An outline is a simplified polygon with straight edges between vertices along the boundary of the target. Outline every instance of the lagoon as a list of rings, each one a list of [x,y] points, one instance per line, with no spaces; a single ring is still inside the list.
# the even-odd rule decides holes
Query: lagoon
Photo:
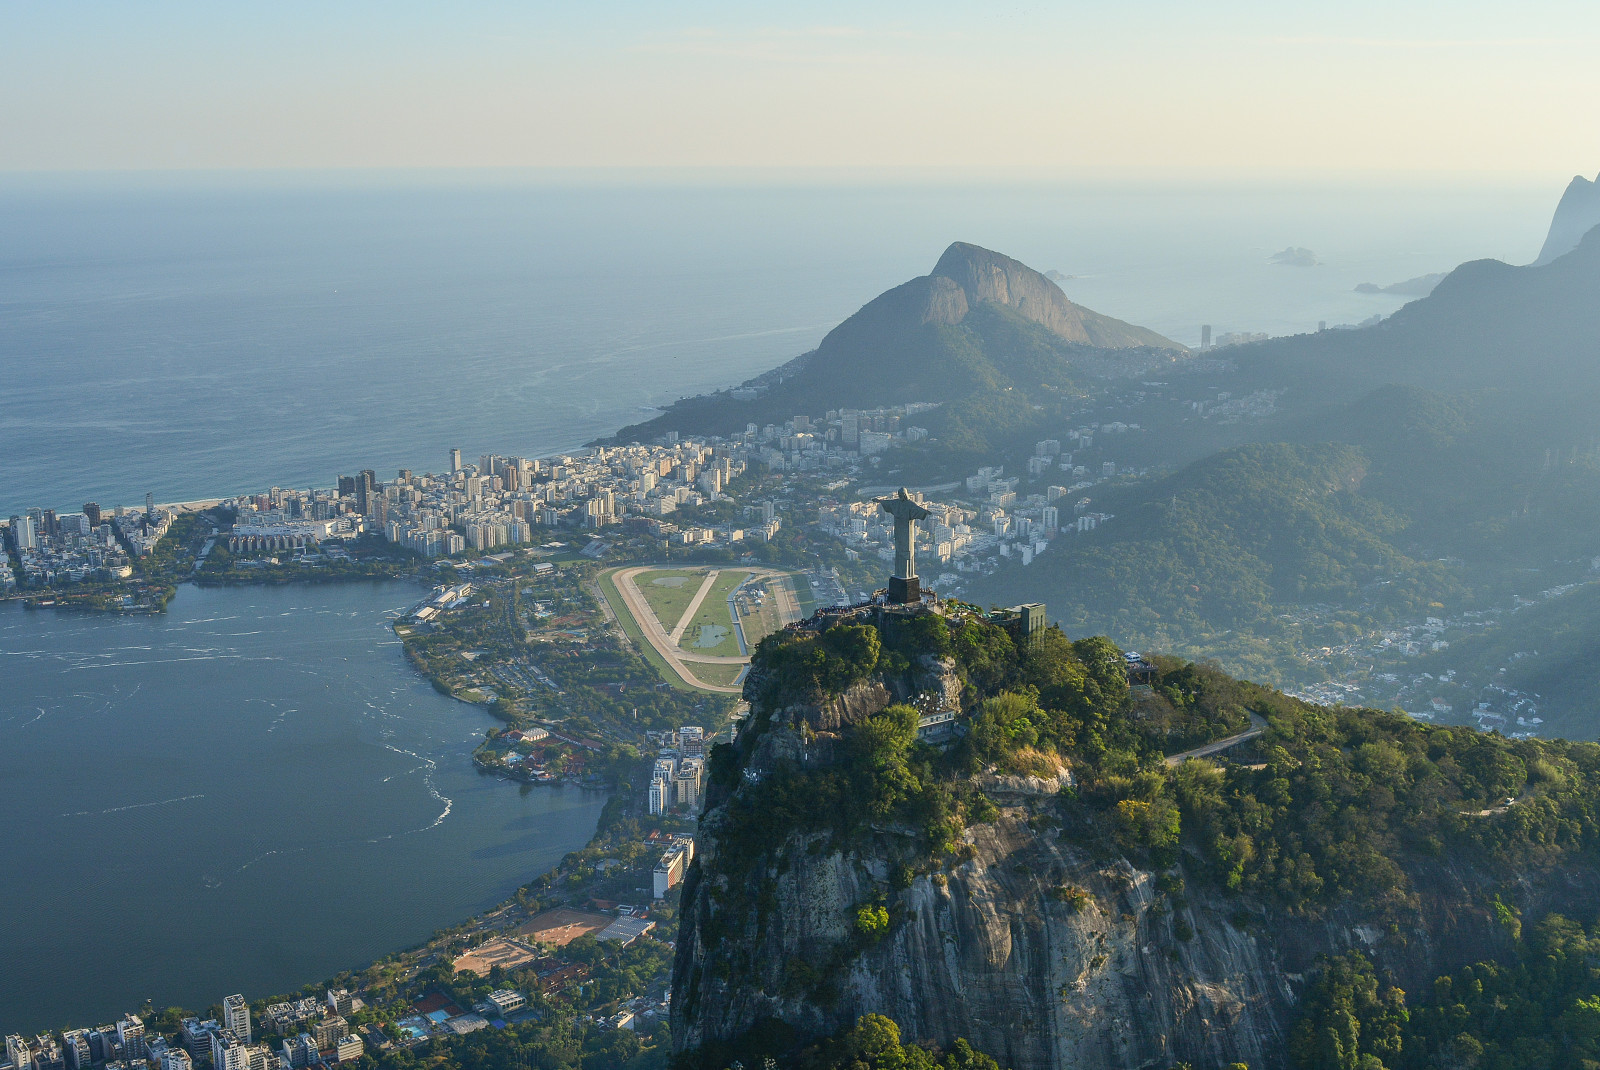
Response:
[[[421,941],[502,899],[589,841],[605,795],[568,786],[519,787],[476,772],[470,753],[494,720],[483,710],[440,695],[407,664],[388,624],[421,593],[399,582],[305,588],[181,588],[165,617],[122,618],[0,606],[0,858],[0,1032],[96,1025],[144,1005],[204,1007],[237,990],[252,998],[292,990]]]

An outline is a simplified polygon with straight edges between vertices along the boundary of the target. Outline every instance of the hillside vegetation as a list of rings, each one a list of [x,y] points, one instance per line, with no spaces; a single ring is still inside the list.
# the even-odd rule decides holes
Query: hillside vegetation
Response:
[[[1462,596],[1460,581],[1444,565],[1415,559],[1407,551],[1408,514],[1368,494],[1373,464],[1367,451],[1351,445],[1264,443],[1224,450],[1162,480],[1130,488],[1103,501],[1116,520],[1098,530],[1068,537],[1030,569],[1009,569],[978,585],[978,596],[993,602],[1045,601],[1068,628],[1113,633],[1140,647],[1199,655],[1228,645],[1236,661],[1260,672],[1273,664],[1270,651],[1253,664],[1251,641],[1265,644],[1291,633],[1279,616],[1288,606],[1326,602],[1348,607],[1363,625],[1426,613],[1443,599]]]
[[[774,873],[780,883],[791,851],[838,852],[889,874],[887,893],[852,907],[852,939],[809,948],[787,966],[786,997],[830,1007],[858,959],[913,921],[899,892],[953,870],[972,856],[972,831],[1002,817],[986,786],[997,776],[1047,778],[1064,784],[1054,801],[1032,811],[1029,826],[1056,828],[1062,843],[1108,864],[1119,858],[1155,875],[1176,941],[1226,938],[1197,929],[1203,915],[1186,909],[1187,895],[1236,904],[1234,923],[1270,930],[1278,918],[1331,919],[1359,912],[1395,936],[1450,924],[1437,910],[1472,918],[1491,908],[1481,898],[1444,907],[1430,888],[1440,867],[1467,874],[1504,916],[1532,886],[1594,868],[1600,846],[1600,745],[1503,737],[1428,726],[1382,711],[1312,706],[1197,664],[1161,657],[1150,685],[1130,690],[1118,647],[1103,638],[1072,640],[1053,627],[1020,647],[999,627],[966,612],[770,636],[755,653],[752,720],[735,745],[716,748],[704,832],[715,867],[712,919],[699,924],[679,958],[674,1014],[703,1012],[703,982],[685,983],[686,953],[713,964],[714,975],[737,990],[744,971],[758,971],[748,929],[781,926]],[[891,693],[936,658],[961,680],[967,712],[959,739],[941,750],[918,741],[913,709],[890,702],[820,734],[782,712],[821,708],[884,685]],[[1380,991],[1359,1006],[1372,1020],[1366,1045],[1327,1040],[1321,1007],[1350,1000],[1337,986],[1365,985],[1359,961],[1325,969],[1291,1057],[1302,1067],[1353,1067],[1424,1065],[1399,1062],[1400,1040],[1377,1042],[1400,997]],[[1229,760],[1166,761],[1169,755],[1241,732],[1254,722],[1263,729]],[[761,1044],[807,1043],[803,1013],[782,1030],[762,1032]],[[1090,907],[1093,895],[1068,882],[1049,891],[1071,911]],[[734,1046],[701,1054],[715,1062],[757,1048]],[[782,742],[792,733],[809,743],[804,757]]]
[[[932,615],[917,618],[915,628],[843,625],[814,637],[779,632],[756,651],[757,700],[764,706],[840,692],[877,673],[896,674],[922,654],[952,658],[969,691],[972,710],[961,741],[943,752],[918,743],[910,707],[893,705],[844,729],[844,761],[822,768],[780,767],[756,789],[739,792],[729,803],[723,831],[757,853],[785,830],[821,827],[846,837],[889,818],[919,829],[929,859],[953,851],[960,827],[985,810],[969,779],[984,768],[1028,774],[1071,767],[1079,785],[1062,812],[1066,828],[1099,850],[1146,852],[1157,865],[1176,865],[1179,845],[1188,844],[1191,876],[1272,897],[1288,910],[1313,912],[1351,896],[1403,906],[1412,892],[1402,861],[1408,854],[1471,859],[1509,876],[1520,867],[1553,865],[1571,853],[1591,854],[1600,843],[1600,744],[1511,739],[1467,730],[1428,727],[1400,714],[1313,706],[1203,666],[1163,657],[1149,692],[1130,693],[1118,647],[1103,637],[1072,641],[1053,627],[1019,649],[1000,628],[968,613],[951,622]],[[1254,764],[1164,763],[1164,755],[1245,729],[1249,712],[1265,721]],[[714,759],[722,783],[731,783],[738,750],[721,748]],[[1499,821],[1470,816],[1517,799]],[[762,729],[759,721],[737,749],[753,749]]]

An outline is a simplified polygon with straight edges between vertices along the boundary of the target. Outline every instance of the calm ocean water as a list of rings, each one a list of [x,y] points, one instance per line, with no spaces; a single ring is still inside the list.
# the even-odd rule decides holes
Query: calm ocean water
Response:
[[[1399,300],[1353,294],[1356,282],[1388,283],[1488,255],[1522,263],[1535,256],[1565,175],[1544,188],[1295,188],[869,185],[567,187],[484,179],[364,182],[354,178],[0,179],[0,516],[33,504],[60,509],[225,495],[272,485],[330,485],[341,471],[438,468],[448,449],[542,454],[581,444],[682,395],[743,380],[812,347],[829,328],[882,290],[929,270],[949,241],[969,240],[1076,277],[1062,284],[1074,300],[1194,344],[1200,327],[1287,333],[1393,311]],[[483,713],[438,696],[407,670],[384,620],[412,591],[366,587],[181,592],[167,618],[122,620],[0,608],[0,855],[0,1032],[96,1023],[146,1000],[204,1006],[235,990],[253,996],[294,987],[416,941],[499,898],[588,839],[601,801],[572,790],[525,793],[474,774],[467,757],[488,722]],[[1266,258],[1290,244],[1313,249],[1321,267],[1275,268]]]
[[[0,179],[0,516],[34,505],[58,508],[198,498],[280,485],[330,485],[341,471],[439,468],[449,448],[536,454],[577,446],[682,395],[737,382],[811,348],[831,326],[883,290],[929,270],[949,241],[973,241],[1068,275],[1067,294],[1090,307],[1196,343],[1200,327],[1289,333],[1394,310],[1400,300],[1351,293],[1358,281],[1391,282],[1488,255],[1525,263],[1535,255],[1565,176],[1528,187],[1274,188],[1147,186],[627,186],[576,188],[488,179],[368,181],[306,176],[285,178]],[[1322,267],[1272,267],[1268,255],[1291,244],[1313,249]]]
[[[387,620],[420,592],[401,583],[300,589],[182,589],[165,617],[117,619],[0,606],[0,812],[0,986],[0,1033],[98,1024],[145,1003],[203,1008],[238,990],[254,998],[293,989],[407,946],[498,901],[588,841],[605,797],[570,787],[522,789],[475,772],[469,754],[493,719],[481,710],[439,695],[406,665]]]

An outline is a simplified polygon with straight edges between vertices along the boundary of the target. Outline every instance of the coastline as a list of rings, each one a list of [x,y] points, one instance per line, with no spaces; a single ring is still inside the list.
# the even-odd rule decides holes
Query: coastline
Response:
[[[126,863],[137,870],[112,887],[97,881],[62,905],[66,913],[28,923],[27,916],[46,910],[68,860],[37,866],[32,890],[13,888],[8,962],[41,940],[52,950],[35,977],[0,984],[0,1025],[84,1026],[103,1013],[137,1011],[146,995],[200,1009],[238,987],[253,996],[284,990],[427,943],[431,934],[503,903],[522,885],[593,841],[599,814],[613,792],[575,783],[531,795],[482,776],[470,760],[474,745],[496,722],[483,707],[465,710],[411,674],[388,628],[389,619],[413,599],[412,589],[377,584],[312,591],[183,590],[169,621],[101,619],[87,614],[27,616],[19,605],[5,609],[7,663],[27,667],[9,678],[13,701],[1,719],[13,758],[41,777],[74,761],[61,745],[87,727],[122,756],[102,765],[99,779],[70,789],[60,777],[15,812],[9,849],[31,853],[45,839],[113,870]],[[212,839],[237,813],[251,824],[239,837],[150,872],[148,850],[124,842],[131,827],[162,843],[171,833]],[[177,934],[204,941],[234,931],[232,950],[164,980]],[[98,952],[134,957],[117,971],[71,983],[72,973],[89,967]],[[232,681],[250,697],[217,705],[206,700]],[[46,701],[62,672],[72,674],[74,695]],[[213,763],[207,757],[222,730],[234,744]],[[123,767],[153,771],[165,761],[174,775],[122,776]],[[348,927],[331,920],[364,903]],[[292,954],[271,951],[287,938]],[[274,919],[275,903],[291,913]]]
[[[560,879],[563,869],[575,855],[598,851],[604,846],[637,853],[642,845],[633,832],[620,830],[616,820],[599,819],[578,850],[552,866],[530,874],[528,881],[508,897],[499,899],[439,930],[433,937],[418,944],[403,944],[392,951],[382,952],[353,972],[352,976],[370,973],[386,964],[413,963],[437,958],[442,947],[466,933],[477,933],[484,917],[509,916],[515,912],[519,897],[525,899],[531,887],[566,889],[566,883]],[[628,750],[615,756],[624,760],[612,764],[603,776],[590,772],[576,775],[512,777],[503,769],[488,768],[475,750],[469,761],[474,775],[505,782],[494,786],[496,791],[513,784],[523,794],[545,787],[554,789],[575,788],[583,792],[599,791],[606,800],[605,811],[616,816],[626,812],[629,821],[637,820],[639,785],[648,782],[649,760],[641,756],[638,749],[618,741],[611,749],[624,745]],[[472,701],[447,686],[440,686],[440,679],[411,655],[411,646],[400,633],[406,616],[403,611],[390,617],[386,630],[402,640],[402,655],[407,667],[438,692],[474,706],[496,718],[505,728],[488,728],[488,742],[498,732],[506,730],[519,719],[497,701]],[[45,1026],[54,1030],[58,1024],[76,1021],[81,1015],[68,1005]],[[204,584],[185,578],[176,586],[188,585],[192,591],[236,584]],[[578,585],[587,586],[583,578],[591,569],[581,565],[569,574]],[[577,734],[563,732],[565,739],[581,746],[588,731]],[[597,602],[587,610],[597,618],[602,614]],[[383,579],[392,577],[351,577],[341,579]],[[610,734],[602,732],[594,743],[605,740]],[[586,899],[580,898],[573,901],[580,906]],[[558,725],[539,722],[552,729]],[[627,804],[610,805],[619,799]],[[409,595],[408,604],[417,604]]]

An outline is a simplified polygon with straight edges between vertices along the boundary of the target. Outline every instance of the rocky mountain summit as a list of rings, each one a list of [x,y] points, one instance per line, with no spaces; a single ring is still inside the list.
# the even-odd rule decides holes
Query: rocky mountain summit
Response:
[[[659,418],[618,431],[618,441],[647,440],[670,430],[723,434],[747,424],[840,407],[872,407],[918,402],[942,403],[1013,389],[1068,384],[1075,369],[1102,364],[1106,357],[1146,356],[1141,365],[1167,364],[1187,355],[1187,349],[1154,331],[1094,312],[1071,301],[1053,280],[1009,256],[960,241],[947,248],[929,275],[917,277],[879,295],[828,333],[816,349],[730,390],[680,401]]]
[[[1147,346],[1175,350],[1184,348],[1155,332],[1089,310],[1071,302],[1055,282],[1011,257],[961,241],[949,246],[926,278],[932,288],[952,296],[947,308],[956,315],[947,322],[960,323],[969,308],[988,302],[1010,308],[1027,320],[1041,325],[1065,341],[1107,349]],[[957,290],[962,298],[953,298]]]
[[[1558,203],[1546,240],[1534,265],[1545,264],[1575,249],[1584,235],[1600,224],[1600,174],[1592,181],[1580,175],[1572,179]]]
[[[841,1032],[869,1013],[894,1019],[906,1039],[947,1048],[960,1037],[1015,1070],[1193,1066],[1402,1065],[1354,1060],[1365,1051],[1396,1052],[1399,1039],[1340,1039],[1347,1061],[1307,1063],[1292,1053],[1324,1042],[1306,1007],[1325,1001],[1329,956],[1374,965],[1395,992],[1437,993],[1436,977],[1518,949],[1519,918],[1582,910],[1600,887],[1593,844],[1600,747],[1455,733],[1375,711],[1318,709],[1173,658],[1139,664],[1134,687],[1122,654],[1104,639],[1070,641],[1056,629],[1020,634],[1013,616],[927,599],[914,607],[864,606],[818,618],[763,641],[746,690],[752,711],[736,742],[714,749],[697,857],[683,887],[673,987],[673,1044],[683,1066],[756,1065]],[[1410,1065],[1432,1065],[1425,1035],[1408,1036]],[[960,710],[955,733],[930,734],[947,708]]]

